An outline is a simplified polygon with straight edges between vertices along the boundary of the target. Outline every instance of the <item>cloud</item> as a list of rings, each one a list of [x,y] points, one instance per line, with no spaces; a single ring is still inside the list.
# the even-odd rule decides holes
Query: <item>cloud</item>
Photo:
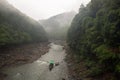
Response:
[[[10,4],[11,3],[13,5],[22,12],[35,19],[38,20],[38,19],[47,18],[54,15],[64,12],[68,11],[73,10],[77,11],[81,3],[88,3],[89,0],[8,0]]]

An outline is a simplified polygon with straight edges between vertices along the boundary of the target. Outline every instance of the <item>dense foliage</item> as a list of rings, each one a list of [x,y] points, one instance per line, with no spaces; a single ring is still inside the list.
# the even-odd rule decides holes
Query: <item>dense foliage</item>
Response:
[[[0,3],[0,46],[4,45],[19,44],[23,43],[36,42],[47,41],[46,33],[45,32],[41,25],[36,21],[23,14],[12,6],[5,0],[1,0]]]
[[[72,23],[71,27],[68,32],[68,37],[67,41],[70,48],[74,50],[80,57],[86,61],[86,67],[87,65],[90,69],[91,76],[92,75],[96,75],[107,72],[118,74],[120,74],[120,0],[91,0],[91,1],[86,7],[83,5],[80,6],[79,12],[75,17]]]

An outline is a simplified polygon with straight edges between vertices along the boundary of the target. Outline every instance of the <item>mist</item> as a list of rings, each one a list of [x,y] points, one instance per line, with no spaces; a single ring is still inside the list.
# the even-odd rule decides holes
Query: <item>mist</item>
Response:
[[[0,0],[0,80],[120,80],[120,0],[63,0]]]
[[[46,19],[58,14],[66,12],[73,11],[78,12],[80,5],[81,4],[87,5],[86,4],[91,0],[7,0],[8,2],[21,11],[27,15],[37,20],[42,19]]]

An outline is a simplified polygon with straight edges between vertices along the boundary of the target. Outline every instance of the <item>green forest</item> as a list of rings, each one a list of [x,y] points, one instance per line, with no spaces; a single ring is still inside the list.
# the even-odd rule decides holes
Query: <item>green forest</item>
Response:
[[[43,28],[39,23],[39,22],[36,21],[22,13],[11,5],[5,0],[1,1],[0,2],[0,46],[11,45],[20,44],[27,43],[36,42],[47,41],[46,33],[45,32]]]
[[[95,76],[106,73],[111,73],[115,75],[117,77],[119,77],[120,73],[120,0],[91,0],[91,1],[87,6],[81,5],[79,11],[80,12],[76,15],[68,32],[67,38],[67,42],[70,47],[75,53],[77,55],[78,55],[80,60],[84,60],[86,65],[89,69],[89,73],[91,76]],[[120,78],[116,79],[117,80]],[[113,80],[112,78],[111,80]]]

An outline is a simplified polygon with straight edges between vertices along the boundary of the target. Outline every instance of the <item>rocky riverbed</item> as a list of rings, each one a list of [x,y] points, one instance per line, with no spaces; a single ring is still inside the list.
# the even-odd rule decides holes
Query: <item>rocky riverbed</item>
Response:
[[[28,63],[30,63],[36,60],[42,56],[40,55],[42,55],[48,52],[49,48],[48,44],[50,43],[46,42],[44,43],[40,43],[28,44],[10,47],[5,47],[0,49],[0,70],[1,72],[1,69],[5,67],[9,67],[13,66],[11,67],[22,65]],[[4,80],[2,79],[7,76],[7,75],[0,72],[0,79],[0,80]]]
[[[7,74],[7,78],[6,76],[5,80],[69,80],[68,78],[68,74],[67,65],[65,61],[64,62],[65,55],[66,57],[65,48],[64,50],[63,46],[53,43],[49,44],[49,46],[50,47],[48,52],[40,57],[40,58],[31,63],[29,63],[22,65],[16,66],[12,67],[14,66],[3,68],[2,71],[3,73]],[[50,72],[49,67],[49,63],[51,60],[56,64],[58,63],[58,65],[55,65],[54,66],[52,70]]]

